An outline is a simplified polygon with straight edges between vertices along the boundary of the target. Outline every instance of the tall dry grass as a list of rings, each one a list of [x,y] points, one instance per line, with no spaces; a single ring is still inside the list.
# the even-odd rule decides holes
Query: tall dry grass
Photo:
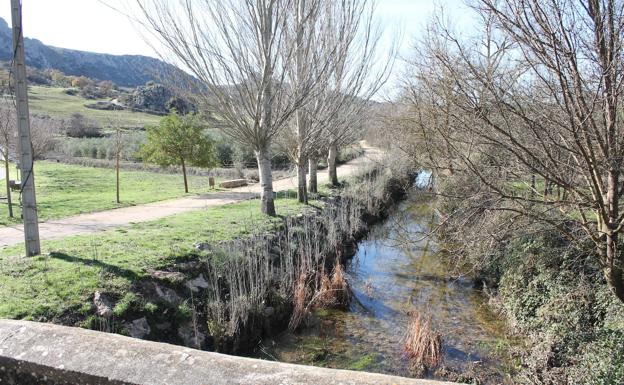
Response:
[[[293,309],[289,324],[289,329],[294,330],[307,318],[309,311],[307,304],[309,293],[307,279],[307,274],[301,273],[295,284],[293,296]]]
[[[409,314],[410,318],[404,344],[404,350],[409,361],[412,369],[419,372],[430,370],[436,368],[441,364],[443,359],[442,350],[442,339],[440,334],[434,328],[432,324],[432,317],[429,315],[426,316],[412,310]]]
[[[336,261],[331,277],[324,271],[320,274],[320,284],[313,306],[320,308],[340,308],[344,309],[348,307],[351,301],[352,293],[344,272],[344,268],[340,262]]]
[[[344,190],[340,197],[327,198],[323,211],[311,210],[304,215],[285,218],[275,234],[263,234],[211,246],[210,254],[204,261],[204,267],[210,287],[206,289],[204,300],[209,332],[220,334],[227,338],[236,337],[250,321],[264,319],[263,310],[266,306],[276,306],[267,299],[278,299],[278,303],[289,303],[293,309],[289,327],[295,329],[304,322],[313,306],[347,307],[351,299],[351,294],[343,267],[340,263],[342,246],[351,242],[367,228],[362,220],[364,213],[378,214],[387,207],[391,177],[381,169],[365,171],[360,178]],[[330,276],[326,272],[326,265],[334,266]]]

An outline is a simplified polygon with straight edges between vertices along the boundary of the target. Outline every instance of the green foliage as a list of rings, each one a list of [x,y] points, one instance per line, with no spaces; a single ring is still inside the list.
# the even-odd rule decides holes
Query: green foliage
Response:
[[[121,317],[131,310],[131,309],[135,307],[140,303],[140,299],[138,298],[136,294],[130,291],[125,294],[115,305],[113,309],[113,314],[117,317]]]
[[[115,157],[115,147],[114,138],[110,136],[96,138],[65,138],[56,149],[69,157],[82,157],[97,159],[104,159],[113,160]],[[141,132],[128,131],[123,133],[122,138],[122,146],[121,159],[125,161],[141,161],[139,150],[141,146],[145,143],[145,134]],[[96,153],[96,158],[91,156]]]
[[[191,165],[199,167],[214,167],[216,163],[213,142],[204,132],[205,128],[196,114],[181,116],[176,113],[172,113],[162,119],[158,126],[151,126],[147,128],[146,144],[141,148],[140,153],[145,161],[153,162],[163,167],[174,165]]]
[[[624,307],[609,290],[603,277],[600,266],[593,265],[594,259],[587,256],[593,249],[583,250],[573,247],[562,239],[557,232],[551,230],[516,238],[504,248],[505,257],[497,261],[503,267],[499,283],[499,292],[503,308],[517,330],[523,334],[529,336],[530,348],[523,360],[525,368],[523,375],[530,383],[593,384],[621,384],[624,378]]]

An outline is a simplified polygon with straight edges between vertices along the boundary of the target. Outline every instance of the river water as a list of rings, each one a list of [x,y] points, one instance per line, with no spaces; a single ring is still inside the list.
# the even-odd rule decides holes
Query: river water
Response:
[[[490,384],[508,383],[514,364],[509,352],[514,341],[508,339],[505,325],[490,309],[483,293],[474,288],[469,278],[450,278],[450,270],[438,253],[438,246],[434,239],[424,236],[436,221],[431,202],[425,195],[414,192],[407,200],[401,203],[385,221],[372,227],[369,236],[359,244],[356,254],[347,267],[349,282],[354,294],[349,311],[329,310],[317,311],[304,329],[294,334],[288,332],[262,344],[261,357],[280,361],[344,369],[361,370],[405,376],[413,376],[471,382],[476,378],[479,383]],[[404,340],[411,310],[431,315],[436,329],[442,336],[444,361],[439,369],[425,373],[416,373],[412,371],[404,353]]]

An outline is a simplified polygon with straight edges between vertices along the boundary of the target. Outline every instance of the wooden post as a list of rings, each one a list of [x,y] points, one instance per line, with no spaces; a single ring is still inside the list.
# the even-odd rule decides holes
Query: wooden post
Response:
[[[30,133],[29,110],[26,77],[26,70],[24,52],[21,5],[20,0],[11,0],[13,43],[14,58],[12,67],[16,97],[18,131],[18,150],[20,158],[22,209],[24,228],[26,255],[31,256],[40,254],[40,244],[34,178],[32,145]]]

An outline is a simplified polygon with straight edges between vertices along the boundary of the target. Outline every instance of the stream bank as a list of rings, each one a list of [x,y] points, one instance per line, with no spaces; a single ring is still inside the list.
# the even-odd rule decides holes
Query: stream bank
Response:
[[[285,330],[289,324],[293,310],[294,289],[302,276],[306,277],[306,284],[312,291],[318,289],[320,273],[329,270],[339,261],[344,262],[354,253],[356,242],[367,233],[370,224],[384,217],[392,205],[403,196],[411,178],[407,176],[398,178],[380,166],[367,171],[333,195],[322,199],[320,205],[306,208],[302,214],[283,218],[281,224],[273,231],[257,234],[251,237],[213,244],[197,242],[195,252],[159,270],[148,270],[149,275],[135,282],[129,291],[121,296],[97,291],[93,298],[93,314],[81,323],[83,327],[109,332],[125,334],[133,337],[171,343],[206,350],[245,355],[253,354],[262,340]]]

